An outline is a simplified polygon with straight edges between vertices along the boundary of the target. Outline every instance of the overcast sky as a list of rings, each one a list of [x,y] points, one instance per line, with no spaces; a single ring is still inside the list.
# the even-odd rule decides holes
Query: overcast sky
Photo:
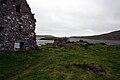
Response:
[[[31,8],[33,13],[35,13],[35,18],[37,19],[36,28],[36,33],[42,35],[46,35],[63,36],[78,36],[93,35],[105,33],[117,30],[120,30],[120,0],[27,0]]]

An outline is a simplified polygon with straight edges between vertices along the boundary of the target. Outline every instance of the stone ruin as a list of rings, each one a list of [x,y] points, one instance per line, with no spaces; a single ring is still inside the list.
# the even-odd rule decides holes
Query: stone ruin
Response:
[[[56,47],[64,47],[65,45],[69,40],[69,39],[65,37],[66,38],[56,38],[54,41],[53,45]]]
[[[35,49],[37,48],[36,41],[36,36],[34,30],[35,32],[35,25],[36,19],[34,18],[34,14],[31,13],[31,10],[26,0],[0,0],[0,52],[7,51],[7,52],[11,51],[15,51],[30,50]]]

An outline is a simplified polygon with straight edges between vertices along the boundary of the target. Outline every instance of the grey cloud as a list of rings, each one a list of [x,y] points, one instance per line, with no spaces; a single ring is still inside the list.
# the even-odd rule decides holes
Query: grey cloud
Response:
[[[32,9],[32,12],[35,13],[35,16],[37,20],[36,33],[39,34],[49,34],[57,36],[71,36],[75,35],[79,36],[84,35],[94,35],[108,32],[120,29],[120,4],[119,6],[120,0],[39,0],[35,1],[31,0],[27,0],[30,5]]]

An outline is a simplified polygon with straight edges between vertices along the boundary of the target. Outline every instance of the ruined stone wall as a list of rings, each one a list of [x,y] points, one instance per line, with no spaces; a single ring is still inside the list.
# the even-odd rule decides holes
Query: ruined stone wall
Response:
[[[36,49],[37,46],[36,43],[35,29],[35,24],[36,20],[34,18],[34,14],[31,13],[31,10],[29,6],[26,1],[27,0],[0,0],[0,51],[10,51],[27,50]]]

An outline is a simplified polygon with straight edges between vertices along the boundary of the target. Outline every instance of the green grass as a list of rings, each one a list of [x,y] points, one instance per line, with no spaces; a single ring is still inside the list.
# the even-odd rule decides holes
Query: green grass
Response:
[[[99,45],[91,46],[87,49],[78,45],[72,44],[67,44],[65,48],[64,47],[60,48],[55,48],[51,46],[43,46],[39,48],[41,49],[36,51],[22,52],[17,52],[4,54],[0,54],[0,80],[120,80],[120,45],[110,45],[112,46],[104,45]],[[91,64],[89,63],[94,63],[95,65],[99,65],[103,66],[106,72],[107,73],[95,73],[91,71],[84,70],[80,68],[76,68],[71,64]]]

